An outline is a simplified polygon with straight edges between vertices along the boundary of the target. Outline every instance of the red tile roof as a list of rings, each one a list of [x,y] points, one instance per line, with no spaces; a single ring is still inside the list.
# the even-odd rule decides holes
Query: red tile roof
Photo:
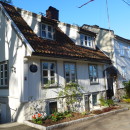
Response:
[[[72,40],[57,27],[55,28],[56,32],[55,36],[55,40],[50,40],[44,39],[40,37],[37,36],[25,21],[18,12],[12,5],[6,4],[2,2],[0,2],[3,6],[11,18],[19,29],[26,39],[30,44],[34,50],[35,52],[32,54],[35,55],[45,56],[54,57],[58,57],[74,59],[91,61],[98,62],[107,63],[111,63],[110,59],[102,52],[98,49],[94,50],[75,45]]]

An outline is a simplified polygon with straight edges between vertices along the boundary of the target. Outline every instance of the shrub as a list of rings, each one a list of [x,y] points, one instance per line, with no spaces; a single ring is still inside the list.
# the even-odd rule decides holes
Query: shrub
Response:
[[[64,114],[62,113],[56,112],[52,114],[51,114],[49,118],[53,121],[55,121],[55,122],[64,118]]]
[[[45,117],[41,114],[39,113],[32,116],[32,122],[36,123],[37,124],[42,124],[43,122],[43,118]]]
[[[80,114],[84,115],[87,115],[89,113],[85,111]]]
[[[64,116],[66,117],[67,118],[74,116],[70,113]]]
[[[130,99],[123,99],[123,102],[130,103]]]
[[[123,83],[125,87],[124,86],[126,94],[126,95],[129,99],[130,97],[130,81],[126,82]]]
[[[100,105],[105,106],[109,106],[109,107],[113,105],[114,105],[114,103],[112,99],[104,99],[103,96],[100,100],[99,98],[100,104]]]
[[[61,97],[65,97],[66,100],[65,100],[67,107],[68,111],[69,110],[75,111],[75,105],[73,105],[77,102],[80,102],[78,98],[79,97],[83,96],[82,95],[82,94],[81,90],[84,89],[76,83],[68,83],[70,84],[65,84],[67,85],[63,88],[62,89],[58,94],[59,99]]]

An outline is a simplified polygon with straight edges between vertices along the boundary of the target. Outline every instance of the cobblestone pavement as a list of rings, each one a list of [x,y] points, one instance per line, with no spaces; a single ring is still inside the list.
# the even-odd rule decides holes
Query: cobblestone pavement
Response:
[[[31,127],[28,126],[23,124],[15,123],[9,123],[5,124],[1,124],[0,126],[0,130],[38,130],[38,129]]]
[[[130,130],[130,110],[122,112],[112,115],[109,115],[97,118],[90,120],[85,121],[80,123],[70,125],[66,127],[62,128],[54,129],[57,130]]]

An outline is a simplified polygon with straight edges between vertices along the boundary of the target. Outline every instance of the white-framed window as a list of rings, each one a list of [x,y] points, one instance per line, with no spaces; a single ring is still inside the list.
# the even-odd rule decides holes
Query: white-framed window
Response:
[[[93,106],[96,106],[97,104],[97,94],[92,94],[92,102]]]
[[[120,56],[125,56],[125,50],[123,44],[120,44]]]
[[[65,77],[66,83],[76,82],[76,67],[75,63],[65,63],[64,67],[65,65]]]
[[[0,87],[7,87],[8,81],[8,72],[7,63],[0,63]]]
[[[130,58],[130,46],[128,46],[127,50],[128,54],[128,58]]]
[[[122,76],[125,77],[126,75],[126,66],[123,66],[121,67],[122,71]]]
[[[56,63],[54,62],[50,62],[46,61],[48,62],[44,61],[46,62],[42,62],[42,84],[46,85],[44,86],[48,85],[53,86],[51,85],[56,85],[57,80],[56,75]]]
[[[98,76],[97,69],[97,65],[89,65],[89,76],[90,82],[91,84],[96,83],[98,83]]]
[[[42,23],[41,26],[41,37],[49,39],[54,39],[54,30],[53,26],[46,24]]]
[[[81,34],[80,37],[80,41],[82,46],[90,47],[93,48],[94,47],[93,42],[94,44],[94,37],[89,36],[87,35]]]

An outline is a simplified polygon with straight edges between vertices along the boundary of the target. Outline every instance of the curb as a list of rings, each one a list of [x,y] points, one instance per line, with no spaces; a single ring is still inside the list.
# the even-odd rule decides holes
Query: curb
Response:
[[[53,125],[47,127],[40,125],[32,123],[28,121],[24,121],[24,125],[25,124],[29,126],[42,130],[51,130],[55,128],[61,127],[65,127],[65,126],[77,123],[88,120],[96,118],[107,115],[111,114],[115,114],[121,112],[129,110],[128,108],[125,108],[117,110],[104,113],[97,115],[96,115],[89,117],[82,118],[75,120],[74,120],[67,122],[62,123]]]

